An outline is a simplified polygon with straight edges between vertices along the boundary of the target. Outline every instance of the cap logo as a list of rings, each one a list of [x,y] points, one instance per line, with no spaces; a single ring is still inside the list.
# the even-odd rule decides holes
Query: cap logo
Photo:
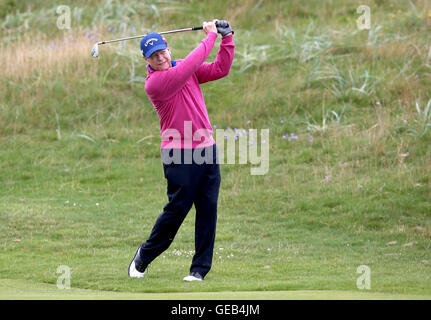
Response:
[[[155,41],[159,41],[158,40],[157,38],[150,38],[152,39],[148,39],[145,43],[144,46],[147,47],[148,45],[153,46]]]

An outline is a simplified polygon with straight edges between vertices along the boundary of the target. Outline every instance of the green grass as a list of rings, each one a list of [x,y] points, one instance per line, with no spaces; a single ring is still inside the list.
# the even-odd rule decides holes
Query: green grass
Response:
[[[55,285],[36,283],[32,281],[1,279],[0,299],[5,300],[19,299],[24,300],[84,300],[88,299],[93,300],[187,300],[430,300],[431,296],[427,295],[408,295],[353,291],[323,291],[319,290],[281,291],[236,291],[214,292],[192,292],[170,293],[138,293],[124,292],[102,291],[86,289],[78,289],[74,288],[66,289],[59,289]],[[195,283],[189,285],[192,286],[197,284]]]
[[[306,298],[391,298],[431,295],[431,179],[431,123],[427,109],[430,99],[429,54],[431,5],[426,1],[362,1],[371,7],[372,30],[358,31],[355,24],[357,1],[327,1],[232,1],[172,3],[121,1],[62,2],[83,10],[73,18],[70,32],[56,29],[56,1],[39,2],[9,1],[11,8],[0,7],[2,46],[0,68],[0,203],[0,277],[7,288],[0,290],[0,297],[51,297],[57,294],[57,266],[64,265],[71,267],[72,297],[99,295],[105,298],[150,298],[149,294],[165,294],[168,299],[177,295],[205,293],[202,297],[227,296],[242,292],[259,297],[295,299],[296,295]],[[270,129],[270,172],[261,176],[250,175],[251,165],[223,165],[214,265],[206,280],[196,286],[181,282],[189,268],[194,247],[194,208],[188,215],[170,249],[152,263],[146,278],[141,281],[127,277],[127,267],[138,245],[146,240],[167,199],[160,154],[159,119],[144,91],[145,66],[134,41],[122,46],[101,46],[99,60],[91,59],[90,52],[95,40],[117,38],[120,33],[108,31],[127,23],[127,35],[153,29],[162,30],[195,25],[214,16],[231,20],[235,31],[236,57],[228,78],[202,86],[211,121],[217,128]],[[182,58],[199,43],[202,33],[170,35],[168,39],[175,58]],[[371,289],[364,292],[356,289],[357,267],[365,264],[371,269]],[[255,23],[249,24],[250,13],[255,17]],[[287,139],[293,132],[299,139]]]

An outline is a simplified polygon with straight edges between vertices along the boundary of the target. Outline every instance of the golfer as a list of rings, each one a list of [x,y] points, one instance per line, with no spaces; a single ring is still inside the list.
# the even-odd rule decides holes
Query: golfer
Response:
[[[200,84],[220,79],[228,75],[234,56],[233,32],[228,22],[215,20],[211,22],[203,22],[203,29],[206,36],[196,48],[183,60],[171,60],[171,51],[162,35],[155,33],[148,34],[141,41],[141,50],[144,58],[148,64],[148,73],[145,84],[145,89],[160,118],[161,140],[161,150],[164,173],[167,183],[168,202],[159,216],[146,242],[139,246],[129,266],[128,273],[130,277],[137,278],[144,277],[146,268],[152,261],[169,247],[184,219],[194,204],[196,210],[195,231],[195,251],[189,273],[183,280],[188,281],[202,281],[211,269],[216,229],[218,196],[221,179],[212,127],[210,123]],[[210,63],[205,62],[213,48],[217,37],[217,31],[222,37],[220,47],[214,62]]]

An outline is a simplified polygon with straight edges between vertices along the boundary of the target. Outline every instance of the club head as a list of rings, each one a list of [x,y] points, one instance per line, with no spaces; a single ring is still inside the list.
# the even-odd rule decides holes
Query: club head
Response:
[[[95,58],[97,58],[99,54],[98,47],[98,43],[96,43],[93,47],[91,51],[91,55]]]

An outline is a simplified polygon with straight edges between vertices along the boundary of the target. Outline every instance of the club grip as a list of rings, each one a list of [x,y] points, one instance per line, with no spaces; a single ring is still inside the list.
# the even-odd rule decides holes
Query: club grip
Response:
[[[192,31],[199,30],[203,30],[203,26],[198,26],[200,27],[192,27]],[[218,27],[220,26],[219,21],[215,21],[217,22],[215,24],[217,28]],[[232,31],[232,34],[234,34],[234,31]]]

